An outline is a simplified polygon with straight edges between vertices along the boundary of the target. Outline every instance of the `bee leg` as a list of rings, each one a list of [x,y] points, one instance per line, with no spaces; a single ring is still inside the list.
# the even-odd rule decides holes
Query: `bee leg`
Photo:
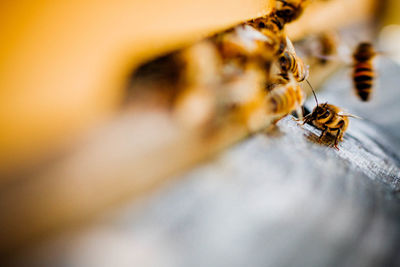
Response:
[[[297,108],[296,112],[299,118],[299,120],[303,120],[304,118],[304,111],[302,107],[303,106],[301,106]]]
[[[303,118],[303,122],[302,125],[304,125],[309,122],[311,121],[311,114],[309,114]]]
[[[338,128],[337,131],[337,133],[335,137],[334,146],[337,150],[339,150],[338,146],[339,138],[340,137],[342,132],[340,128]]]
[[[298,118],[292,117],[292,121],[293,120],[297,122],[305,120],[304,119],[304,115],[303,115],[304,113],[302,109],[300,108],[302,107],[300,107],[295,110],[295,111]]]
[[[319,141],[324,137],[328,129],[326,126],[323,131],[321,133],[318,140]]]

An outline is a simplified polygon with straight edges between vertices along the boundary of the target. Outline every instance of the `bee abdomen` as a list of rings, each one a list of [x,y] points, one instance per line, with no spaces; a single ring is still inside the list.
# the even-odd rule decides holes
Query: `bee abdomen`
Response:
[[[291,86],[279,86],[270,92],[268,99],[269,112],[273,114],[287,114],[294,110],[296,108],[299,98],[303,97],[299,96],[295,89]]]
[[[354,77],[354,81],[357,83],[361,83],[371,81],[373,80],[373,76],[372,75],[362,74],[360,75],[358,75]]]
[[[374,74],[373,70],[371,65],[366,63],[360,63],[358,67],[356,65],[353,77],[354,82],[357,95],[362,99],[360,100],[366,101],[369,99],[373,84]]]

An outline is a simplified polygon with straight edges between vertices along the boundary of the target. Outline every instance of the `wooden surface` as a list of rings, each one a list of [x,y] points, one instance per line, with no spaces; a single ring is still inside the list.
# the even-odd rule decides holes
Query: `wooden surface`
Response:
[[[277,129],[268,133],[259,133],[172,181],[166,186],[155,191],[151,195],[103,216],[89,226],[66,232],[27,251],[18,258],[17,263],[29,262],[31,266],[116,266],[303,266],[307,267],[336,266],[399,266],[400,232],[400,129],[397,124],[400,96],[397,90],[393,90],[400,81],[399,75],[400,66],[381,58],[378,87],[371,103],[360,103],[352,92],[347,68],[343,69],[329,81],[319,95],[320,101],[328,100],[364,118],[364,120],[352,119],[339,151],[316,142],[320,132],[308,124],[301,127],[289,117],[279,122]],[[306,105],[311,108],[315,105],[311,99]]]

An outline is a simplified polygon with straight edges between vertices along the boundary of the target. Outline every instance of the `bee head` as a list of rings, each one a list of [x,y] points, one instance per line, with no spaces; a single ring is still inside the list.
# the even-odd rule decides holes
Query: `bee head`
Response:
[[[312,113],[312,117],[316,120],[319,120],[328,118],[330,116],[330,112],[328,108],[327,103],[322,103],[324,104],[320,104],[315,107]]]
[[[357,47],[355,52],[353,56],[358,60],[367,60],[375,56],[376,53],[375,52],[372,44],[368,42],[361,42]]]

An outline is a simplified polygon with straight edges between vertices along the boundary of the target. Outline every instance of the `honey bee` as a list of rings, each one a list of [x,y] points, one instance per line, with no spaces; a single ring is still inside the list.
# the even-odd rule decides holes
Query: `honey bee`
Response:
[[[216,45],[217,46],[221,56],[225,62],[231,62],[235,61],[239,65],[243,67],[247,64],[253,62],[268,62],[273,56],[269,51],[268,46],[273,45],[267,37],[259,31],[249,25],[242,25],[234,28],[230,31],[220,34],[214,37],[213,40]]]
[[[284,23],[289,23],[299,18],[302,14],[306,6],[309,2],[309,0],[276,0],[276,11],[275,9],[276,16],[284,21]]]
[[[362,101],[368,101],[372,90],[374,75],[374,70],[372,62],[374,57],[376,53],[371,43],[363,42],[358,45],[353,54],[353,59],[354,63],[353,70],[353,80],[356,92]]]
[[[266,48],[264,53],[269,53],[269,57],[272,58],[278,56],[282,54],[286,47],[286,35],[284,31],[284,25],[285,25],[284,21],[280,18],[273,12],[266,16],[249,21],[247,24],[251,26],[263,34],[267,39],[265,43]]]
[[[302,117],[302,112],[301,108],[304,101],[304,95],[302,89],[299,84],[295,83],[290,83],[286,85],[278,85],[270,91],[267,97],[267,103],[268,113],[274,115],[280,116],[282,117],[292,112],[292,111],[296,111],[299,116]]]
[[[314,90],[310,83],[307,81],[311,89],[313,95],[316,102],[316,106],[311,113],[305,116],[302,120],[303,124],[310,123],[314,126],[322,131],[319,137],[320,141],[327,133],[335,138],[334,143],[334,147],[339,150],[338,143],[343,140],[343,136],[348,127],[349,121],[349,117],[357,118],[360,119],[360,118],[354,115],[345,112],[338,107],[327,103],[319,104]]]
[[[317,99],[313,89],[313,92],[317,105],[310,114],[304,117],[303,124],[310,123],[322,131],[318,139],[322,139],[326,134],[328,134],[335,137],[334,143],[334,147],[339,150],[338,143],[343,140],[343,136],[348,127],[349,121],[348,117],[360,118],[356,116],[343,111],[338,107],[328,103],[318,104]]]
[[[338,43],[337,39],[337,35],[333,32],[326,32],[321,34],[318,38],[318,39],[320,46],[320,52],[319,63],[323,65],[327,63],[329,57],[333,56],[337,51],[337,43]]]
[[[279,57],[279,64],[281,69],[281,73],[278,75],[282,78],[281,79],[289,81],[289,77],[288,73],[292,73],[294,78],[297,82],[302,82],[306,79],[308,78],[309,73],[308,68],[304,63],[302,59],[297,56],[295,50],[291,42],[288,37],[287,40],[287,48],[285,52]]]

